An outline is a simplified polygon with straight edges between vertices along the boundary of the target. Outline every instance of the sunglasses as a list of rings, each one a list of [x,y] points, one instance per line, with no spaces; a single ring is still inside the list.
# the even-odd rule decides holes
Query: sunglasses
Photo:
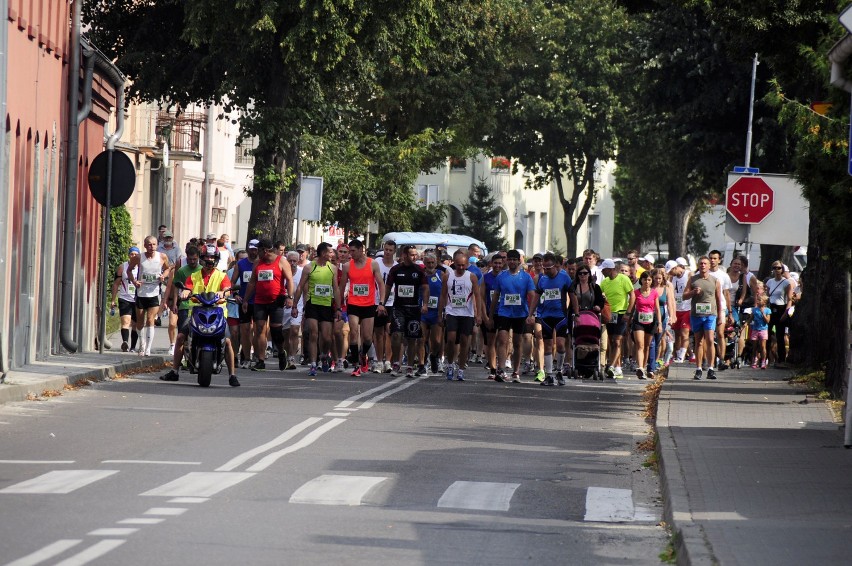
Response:
[[[580,271],[576,273],[578,274],[576,275],[588,275],[591,273],[587,271]]]
[[[784,268],[781,266],[773,266],[772,269],[775,270],[781,270]]]

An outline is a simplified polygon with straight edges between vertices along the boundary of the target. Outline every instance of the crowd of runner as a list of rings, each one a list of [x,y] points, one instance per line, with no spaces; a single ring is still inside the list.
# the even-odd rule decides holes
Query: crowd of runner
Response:
[[[349,372],[354,378],[369,372],[418,377],[440,375],[451,381],[464,381],[468,364],[485,364],[490,381],[520,383],[524,374],[543,385],[564,385],[566,380],[577,376],[571,330],[581,312],[593,313],[599,327],[598,363],[607,379],[622,379],[627,371],[644,380],[669,363],[695,363],[695,379],[713,379],[731,364],[765,368],[772,361],[783,365],[787,356],[786,333],[800,289],[797,278],[779,261],[773,263],[773,276],[762,282],[749,270],[746,257],[738,256],[725,270],[718,250],[698,259],[694,273],[683,257],[660,263],[631,249],[625,261],[602,259],[590,248],[579,257],[566,259],[554,253],[535,254],[528,263],[520,250],[499,251],[486,255],[476,243],[449,254],[445,245],[423,250],[389,241],[371,253],[360,240],[287,248],[284,243],[252,238],[244,250],[234,250],[226,234],[194,238],[181,249],[164,225],[157,235],[145,238],[142,249],[130,247],[127,261],[116,271],[112,296],[121,317],[121,351],[150,355],[156,328],[166,322],[174,368],[160,379],[178,381],[193,303],[187,299],[191,292],[218,292],[224,299],[229,331],[226,352],[232,387],[239,385],[234,368],[264,371],[270,358],[278,361],[278,371],[305,371],[309,374]]]

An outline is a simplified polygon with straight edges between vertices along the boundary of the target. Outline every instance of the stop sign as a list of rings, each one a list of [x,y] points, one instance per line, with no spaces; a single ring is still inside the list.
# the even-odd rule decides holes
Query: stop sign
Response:
[[[749,176],[739,178],[727,189],[726,200],[726,209],[735,220],[741,224],[759,224],[774,211],[774,190],[760,177]]]

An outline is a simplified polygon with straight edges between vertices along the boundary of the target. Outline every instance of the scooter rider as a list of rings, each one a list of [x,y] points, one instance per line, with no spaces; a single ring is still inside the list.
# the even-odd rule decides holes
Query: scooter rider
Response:
[[[202,269],[189,276],[184,283],[186,289],[182,290],[180,294],[181,299],[185,300],[192,294],[208,292],[215,292],[221,299],[231,287],[231,282],[225,273],[217,269],[217,265],[220,259],[220,254],[216,246],[205,246],[200,255]],[[172,370],[159,379],[165,381],[179,381],[178,369],[181,361],[191,313],[191,306],[185,321],[179,322],[178,326],[179,338],[176,344]],[[226,333],[224,340],[225,361],[229,374],[229,385],[237,388],[240,384],[235,374],[234,353],[229,337]]]

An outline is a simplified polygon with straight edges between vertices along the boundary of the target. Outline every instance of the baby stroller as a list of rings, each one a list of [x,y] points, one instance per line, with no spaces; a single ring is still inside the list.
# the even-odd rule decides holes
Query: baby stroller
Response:
[[[585,379],[590,377],[595,380],[603,380],[600,364],[600,353],[602,329],[600,315],[592,310],[584,310],[574,317],[572,348],[572,373],[571,377],[575,379],[581,377]]]
[[[739,349],[739,340],[741,335],[742,329],[741,325],[733,324],[726,327],[724,333],[724,339],[726,344],[725,359],[731,369],[739,369],[741,366],[741,359]]]

